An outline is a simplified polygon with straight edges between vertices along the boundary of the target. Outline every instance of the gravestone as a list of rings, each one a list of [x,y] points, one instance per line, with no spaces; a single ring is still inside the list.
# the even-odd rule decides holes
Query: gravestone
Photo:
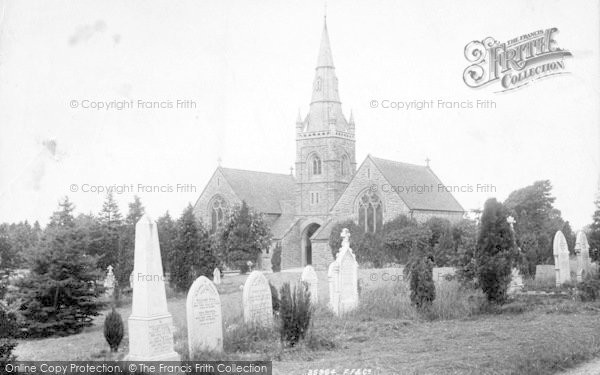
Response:
[[[301,275],[301,281],[307,283],[310,292],[310,296],[311,304],[315,307],[318,303],[318,278],[316,273],[313,267],[308,264],[304,269]]]
[[[253,271],[250,274],[243,287],[243,303],[244,319],[245,323],[256,326],[269,327],[272,325],[273,319],[272,298],[269,284],[264,275],[258,271]]]
[[[358,306],[358,265],[352,250],[349,245],[350,233],[345,227],[341,233],[342,241],[342,247],[336,256],[336,259],[330,268],[331,276],[337,279],[333,284],[330,280],[330,289],[332,285],[335,287],[333,293],[334,298],[332,302],[332,309],[336,315],[340,316],[354,309]]]
[[[144,215],[136,224],[135,238],[132,311],[128,320],[129,352],[125,360],[130,361],[179,361],[179,356],[174,350],[172,317],[167,308],[166,296],[157,227],[155,222],[148,215]]]
[[[570,271],[569,252],[567,243],[565,237],[561,231],[557,231],[554,238],[553,245],[554,264],[555,270],[555,279],[557,287],[571,280],[570,275]]]
[[[536,265],[535,281],[538,283],[543,283],[541,284],[550,283],[555,283],[555,270],[554,265]]]
[[[200,276],[193,283],[188,292],[186,304],[186,309],[188,336],[189,355],[199,350],[222,352],[223,348],[222,313],[219,294],[214,284],[206,276]]]
[[[333,261],[328,268],[328,276],[329,296],[329,300],[328,307],[332,310],[334,314],[338,315],[339,299],[339,290],[338,286],[339,274],[339,266],[337,261]]]
[[[113,272],[113,268],[110,264],[107,268],[107,274],[105,279],[103,285],[106,290],[105,292],[107,297],[111,297],[113,296],[116,282],[115,277]]]
[[[577,282],[583,282],[583,277],[589,274],[591,266],[590,261],[589,250],[589,246],[586,235],[583,231],[578,231],[576,239],[575,252],[577,256]]]
[[[524,287],[523,280],[523,279],[520,273],[517,268],[513,268],[511,274],[511,279],[507,292],[509,294],[513,294],[517,293],[522,292]]]
[[[213,283],[217,285],[219,285],[221,282],[221,273],[219,269],[220,268],[215,268],[213,272]]]

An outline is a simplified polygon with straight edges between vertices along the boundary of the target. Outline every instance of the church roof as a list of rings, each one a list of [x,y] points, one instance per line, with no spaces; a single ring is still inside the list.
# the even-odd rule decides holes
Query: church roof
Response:
[[[428,166],[422,166],[411,164],[387,160],[369,156],[379,170],[391,185],[395,187],[410,186],[420,186],[431,187],[425,190],[421,193],[401,191],[404,189],[394,189],[411,210],[421,210],[444,211],[464,212],[463,208],[454,197],[451,193],[443,189],[438,192],[438,185],[443,185],[441,181]]]
[[[326,21],[325,20],[322,33],[320,46],[317,64],[317,68],[322,67],[334,67],[332,54],[330,44],[327,27]]]
[[[266,214],[281,214],[282,212],[280,201],[295,199],[295,180],[292,175],[234,169],[218,167],[220,171],[235,193],[240,200],[244,200],[250,206]]]

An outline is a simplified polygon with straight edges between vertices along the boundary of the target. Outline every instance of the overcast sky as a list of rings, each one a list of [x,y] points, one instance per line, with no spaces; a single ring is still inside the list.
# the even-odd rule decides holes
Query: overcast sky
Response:
[[[99,212],[105,195],[81,191],[91,186],[130,185],[156,185],[177,188],[177,184],[192,184],[188,192],[138,193],[150,214],[158,216],[168,210],[177,217],[188,202],[194,203],[221,158],[224,167],[287,173],[295,158],[295,122],[298,110],[307,113],[323,21],[324,1],[40,1],[0,1],[0,221],[39,220],[44,225],[62,196],[68,195],[81,212]],[[347,117],[352,108],[356,122],[357,163],[368,155],[422,165],[429,156],[433,170],[446,185],[494,184],[496,193],[471,192],[455,194],[465,209],[479,208],[490,195],[504,200],[511,191],[545,178],[553,183],[557,206],[576,229],[590,223],[599,174],[600,124],[600,10],[598,1],[439,1],[327,1],[327,21],[343,107]],[[564,60],[568,73],[540,80],[518,90],[495,94],[499,87],[467,88],[461,77],[468,64],[463,54],[465,44],[491,36],[502,42],[537,30],[558,27],[557,46],[570,50],[574,57]],[[495,100],[496,109],[396,110],[370,107],[371,100],[411,101],[416,100],[472,101]],[[138,109],[138,100],[171,102],[175,108],[178,100],[193,100],[195,108]],[[84,101],[133,101],[134,108],[103,110],[81,108]],[[134,193],[116,195],[124,212]]]

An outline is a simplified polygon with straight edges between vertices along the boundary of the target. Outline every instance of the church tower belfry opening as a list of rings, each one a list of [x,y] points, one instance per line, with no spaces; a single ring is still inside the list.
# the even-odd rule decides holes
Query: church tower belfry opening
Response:
[[[299,115],[296,124],[296,176],[299,193],[297,197],[300,214],[305,215],[325,215],[342,193],[356,171],[355,148],[355,126],[352,114],[349,121],[343,114],[338,89],[338,81],[335,71],[326,21],[325,18],[312,88],[312,93],[309,112],[304,119]]]

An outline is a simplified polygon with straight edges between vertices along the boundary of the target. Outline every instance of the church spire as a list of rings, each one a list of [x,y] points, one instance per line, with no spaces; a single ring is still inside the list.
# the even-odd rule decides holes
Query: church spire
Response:
[[[334,68],[333,60],[327,28],[326,16],[325,14],[324,24],[322,32],[321,41],[318,58],[317,65],[317,69],[321,67],[325,67]]]

